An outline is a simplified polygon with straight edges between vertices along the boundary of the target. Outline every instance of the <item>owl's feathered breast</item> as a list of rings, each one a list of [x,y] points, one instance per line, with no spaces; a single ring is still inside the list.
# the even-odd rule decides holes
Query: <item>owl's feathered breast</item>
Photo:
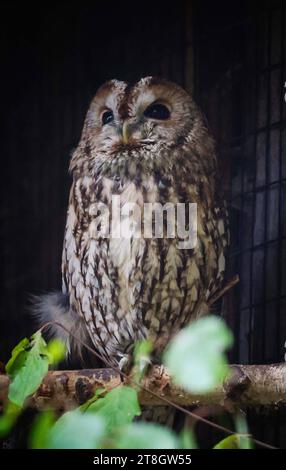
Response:
[[[150,336],[159,351],[173,334],[187,322],[201,313],[208,296],[221,282],[224,270],[224,250],[227,243],[225,224],[225,212],[216,199],[215,181],[212,169],[207,170],[198,157],[186,155],[183,151],[176,158],[168,152],[154,152],[154,157],[133,150],[118,155],[113,160],[99,166],[95,173],[76,177],[71,190],[63,256],[63,268],[64,290],[69,293],[71,306],[83,317],[95,346],[107,357],[117,361],[119,356],[127,352],[137,339]],[[178,237],[170,238],[122,237],[98,237],[98,226],[106,221],[105,215],[98,214],[98,204],[102,203],[109,211],[109,227],[119,225],[118,215],[112,208],[113,196],[119,197],[120,207],[127,203],[135,203],[141,209],[145,203],[197,203],[197,217],[198,239],[194,249],[178,249]]]

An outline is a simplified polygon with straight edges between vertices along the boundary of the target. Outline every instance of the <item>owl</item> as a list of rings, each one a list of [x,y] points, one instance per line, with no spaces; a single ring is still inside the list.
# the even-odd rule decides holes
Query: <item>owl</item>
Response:
[[[160,359],[160,355],[172,337],[187,324],[207,312],[208,299],[221,287],[225,270],[225,251],[228,242],[227,215],[221,192],[214,141],[203,116],[191,96],[179,86],[162,78],[146,77],[131,85],[119,80],[108,81],[97,92],[88,110],[79,144],[71,158],[70,169],[73,179],[69,200],[62,258],[62,292],[47,294],[38,301],[36,308],[42,324],[53,319],[63,324],[72,334],[68,334],[55,325],[52,332],[66,341],[71,355],[80,353],[81,346],[73,339],[74,335],[92,343],[94,348],[108,363],[122,368],[129,364],[135,343],[145,338],[151,339],[154,350],[154,358]],[[182,245],[182,235],[177,233],[177,221],[171,236],[167,232],[168,224],[166,207],[189,207],[196,206],[196,241],[191,247]],[[156,210],[163,208],[161,220],[163,228],[158,235],[145,236],[142,220],[134,215],[146,207],[156,207],[149,220],[156,222]],[[122,220],[132,226],[127,235],[121,236]],[[122,209],[128,205],[136,209],[122,216]],[[191,225],[189,213],[185,208],[186,227]],[[116,231],[115,236],[106,231],[109,225]]]

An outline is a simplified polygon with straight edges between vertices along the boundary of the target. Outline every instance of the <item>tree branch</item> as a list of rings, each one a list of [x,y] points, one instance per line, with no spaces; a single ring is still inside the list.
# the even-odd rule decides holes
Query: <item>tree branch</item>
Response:
[[[145,390],[140,390],[139,399],[142,405],[158,406],[166,404],[159,397],[163,397],[183,407],[210,405],[221,406],[229,409],[261,406],[281,406],[286,404],[286,363],[267,365],[235,365],[231,366],[232,377],[226,381],[212,393],[204,395],[195,395],[182,390],[173,384],[167,370],[159,366],[153,366],[141,385],[153,392],[156,396],[152,395]],[[28,399],[28,406],[40,410],[50,408],[62,411],[70,410],[91,398],[96,390],[104,388],[110,390],[122,383],[120,374],[110,369],[88,369],[84,370],[58,371],[49,371],[42,384],[35,394]],[[0,374],[0,404],[2,405],[7,399],[9,383],[8,375]]]
[[[237,274],[224,283],[223,287],[218,291],[217,291],[209,298],[208,302],[207,302],[209,306],[213,305],[216,301],[226,294],[231,288],[239,282],[239,274],[238,276]]]

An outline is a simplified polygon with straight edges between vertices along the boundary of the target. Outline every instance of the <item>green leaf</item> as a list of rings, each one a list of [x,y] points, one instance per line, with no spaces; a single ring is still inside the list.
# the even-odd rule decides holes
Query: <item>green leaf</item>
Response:
[[[134,353],[134,367],[132,372],[133,380],[136,382],[140,382],[146,371],[150,362],[150,357],[153,347],[152,342],[146,339],[138,342],[135,344]]]
[[[248,427],[246,419],[242,411],[238,413],[237,413],[234,420],[235,420],[235,428],[238,435],[239,433],[239,448],[242,449],[252,449],[253,447],[253,443],[252,439],[249,435]]]
[[[197,449],[198,447],[194,431],[192,427],[184,427],[184,428],[181,433],[180,437],[181,443],[180,448],[187,449]]]
[[[225,438],[219,442],[214,446],[214,449],[239,449],[240,447],[240,438],[237,434],[233,434]]]
[[[135,345],[134,356],[134,360],[135,362],[139,362],[142,357],[144,357],[149,358],[153,348],[152,340],[151,342],[149,339],[142,339],[144,340],[138,341]]]
[[[55,365],[62,361],[65,357],[66,353],[66,346],[62,341],[57,338],[56,338],[49,341],[47,349],[48,350],[49,358],[49,363]]]
[[[148,361],[153,348],[152,342],[149,340],[145,339],[145,340],[140,341],[135,344],[134,353],[134,360],[135,364],[139,364],[142,360]]]
[[[248,434],[248,428],[246,420],[244,415],[240,411],[235,417],[235,423],[236,433],[229,436],[217,443],[214,447],[214,449],[253,449],[253,443],[251,438]]]
[[[50,342],[48,347],[39,330],[32,336],[30,340],[26,338],[22,339],[13,350],[11,357],[6,366],[6,370],[11,379],[8,394],[9,401],[0,420],[0,436],[8,435],[19,415],[27,397],[35,392],[40,385],[43,379],[47,373],[49,364],[55,364],[62,358],[65,352],[65,347],[57,339]]]
[[[35,421],[30,434],[29,439],[29,447],[33,449],[44,449],[48,447],[48,443],[49,435],[51,429],[55,421],[54,413],[50,411],[46,411],[38,415]]]
[[[103,438],[105,434],[105,427],[104,420],[100,417],[90,413],[83,413],[78,410],[75,410],[64,414],[55,424],[50,430],[48,434],[47,444],[47,448],[60,449],[95,449],[100,447]]]
[[[100,396],[105,394],[106,393],[106,389],[104,388],[100,388],[96,390],[94,396],[92,397],[88,400],[78,407],[78,410],[84,412],[88,410],[91,404],[95,403],[100,397]]]
[[[129,423],[133,420],[135,416],[139,416],[141,413],[136,391],[132,387],[122,385],[115,388],[109,392],[103,397],[90,404],[87,410],[88,413],[93,412],[98,416],[104,418],[107,431],[112,431],[117,428]]]
[[[115,444],[117,448],[122,449],[175,449],[179,448],[179,442],[174,432],[168,428],[152,423],[139,422],[137,423],[133,423],[123,429],[117,439]]]
[[[31,341],[28,345],[26,339],[19,343],[13,351],[12,356],[6,367],[9,374],[12,380],[9,389],[8,397],[10,401],[19,406],[22,407],[27,397],[35,392],[41,383],[48,371],[49,359],[46,343],[42,337],[40,331],[39,331],[33,335]]]
[[[179,332],[171,342],[164,355],[164,363],[172,375],[175,382],[180,386],[194,393],[208,393],[221,383],[226,377],[229,371],[224,350],[232,345],[232,334],[225,324],[222,319],[212,316],[208,316],[195,321]]]
[[[13,403],[9,402],[5,408],[4,412],[0,418],[0,438],[4,437],[9,434],[13,427],[22,409]]]
[[[29,346],[30,342],[27,338],[23,338],[12,351],[12,354],[10,359],[6,365],[6,372],[10,375],[12,375],[13,371],[14,370],[18,368],[21,364],[23,360],[24,357],[26,357],[26,348]]]

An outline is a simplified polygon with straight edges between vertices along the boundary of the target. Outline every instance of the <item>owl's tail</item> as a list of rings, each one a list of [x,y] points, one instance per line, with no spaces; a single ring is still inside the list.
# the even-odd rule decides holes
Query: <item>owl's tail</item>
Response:
[[[80,316],[74,313],[70,306],[68,295],[58,291],[38,296],[31,296],[32,305],[31,312],[40,328],[46,324],[50,337],[56,337],[62,340],[65,344],[70,357],[82,358],[82,344],[75,340],[74,335],[82,341],[89,344],[89,337],[84,323]],[[59,325],[63,325],[64,329]],[[57,324],[52,322],[57,322]]]

